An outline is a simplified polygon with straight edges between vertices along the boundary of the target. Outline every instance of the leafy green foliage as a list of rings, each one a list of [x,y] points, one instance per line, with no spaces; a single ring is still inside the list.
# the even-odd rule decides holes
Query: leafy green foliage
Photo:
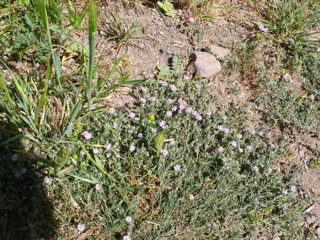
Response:
[[[166,78],[175,76],[183,74],[183,71],[180,70],[182,61],[182,59],[180,56],[176,55],[174,55],[172,59],[172,61],[171,68],[167,66],[163,65],[156,66],[159,71],[158,75],[161,77]]]

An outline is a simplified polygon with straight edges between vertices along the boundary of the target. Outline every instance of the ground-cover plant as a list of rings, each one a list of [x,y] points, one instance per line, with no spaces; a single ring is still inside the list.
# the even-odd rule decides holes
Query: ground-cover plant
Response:
[[[178,76],[164,81],[152,80],[147,84],[137,89],[138,103],[134,105],[110,110],[108,114],[97,114],[87,119],[88,124],[83,127],[81,139],[87,146],[76,148],[78,166],[76,171],[58,178],[65,183],[67,191],[53,180],[47,189],[55,195],[60,195],[63,199],[63,206],[57,198],[54,203],[59,211],[68,209],[68,215],[57,214],[60,221],[68,224],[64,225],[65,236],[72,236],[78,226],[78,232],[94,230],[94,237],[102,236],[115,239],[129,236],[133,239],[157,239],[176,238],[189,239],[193,237],[200,239],[253,238],[280,236],[291,238],[296,238],[302,234],[297,217],[304,208],[299,201],[292,171],[283,172],[276,160],[284,153],[280,145],[276,145],[280,140],[271,136],[260,126],[250,125],[250,114],[239,106],[212,111],[211,107],[217,97],[208,94],[204,82],[190,81],[188,76]],[[99,163],[103,170],[99,169],[92,165],[92,159]],[[72,160],[68,159],[66,165],[71,164]]]
[[[312,133],[317,134],[320,125],[318,117],[319,105],[313,92],[301,91],[301,89],[294,89],[292,86],[292,79],[273,79],[267,76],[261,76],[261,79],[265,79],[260,81],[259,87],[261,88],[261,94],[256,98],[257,107],[263,111],[266,115],[266,121],[274,123],[282,128],[287,127],[294,131],[298,131],[302,134],[308,134]]]

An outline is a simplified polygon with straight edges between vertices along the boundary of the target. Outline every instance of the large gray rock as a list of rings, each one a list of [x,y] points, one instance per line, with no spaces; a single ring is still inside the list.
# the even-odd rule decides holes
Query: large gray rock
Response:
[[[187,68],[187,70],[193,71],[194,72],[199,76],[206,78],[210,77],[221,71],[221,65],[220,63],[213,55],[206,52],[195,52],[190,56],[191,60]]]
[[[216,45],[212,45],[209,47],[211,52],[216,56],[217,56],[218,59],[223,59],[228,55],[230,54],[230,50],[225,48],[220,47]]]

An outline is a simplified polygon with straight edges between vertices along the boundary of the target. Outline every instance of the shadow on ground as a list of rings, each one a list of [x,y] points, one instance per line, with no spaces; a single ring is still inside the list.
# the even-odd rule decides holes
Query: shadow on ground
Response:
[[[35,163],[35,159],[31,156],[21,153],[26,150],[20,139],[13,140],[14,135],[9,131],[10,127],[9,124],[2,121],[0,124],[0,239],[5,240],[36,239],[55,239],[54,230],[58,225],[53,218],[53,208],[52,203],[48,200],[46,196],[43,178],[41,176],[41,169]]]

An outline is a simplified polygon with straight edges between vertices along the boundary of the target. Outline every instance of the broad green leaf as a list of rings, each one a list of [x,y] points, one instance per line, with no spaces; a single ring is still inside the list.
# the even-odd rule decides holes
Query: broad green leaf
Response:
[[[166,135],[164,131],[163,131],[159,133],[155,136],[154,141],[154,146],[156,150],[157,154],[157,156],[159,156],[162,150],[163,144],[164,144],[164,140]]]

